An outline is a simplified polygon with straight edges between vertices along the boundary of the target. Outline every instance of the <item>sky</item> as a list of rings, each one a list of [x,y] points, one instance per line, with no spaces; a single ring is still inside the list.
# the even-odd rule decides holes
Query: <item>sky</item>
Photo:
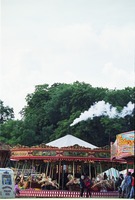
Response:
[[[0,0],[0,69],[0,98],[6,106],[13,107],[16,119],[21,118],[19,113],[26,104],[25,99],[28,93],[33,93],[36,85],[45,84],[51,85],[55,83],[72,83],[76,81],[88,83],[95,87],[102,87],[112,89],[123,89],[126,87],[134,87],[135,51],[135,0]]]

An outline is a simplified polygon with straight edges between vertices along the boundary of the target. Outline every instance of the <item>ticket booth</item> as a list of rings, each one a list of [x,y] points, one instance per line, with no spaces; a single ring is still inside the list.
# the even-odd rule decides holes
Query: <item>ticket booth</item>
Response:
[[[13,170],[12,170],[8,168],[0,168],[0,200],[1,198],[8,199],[6,198],[12,199],[10,198],[15,198],[14,189],[15,184],[14,181],[14,175]]]

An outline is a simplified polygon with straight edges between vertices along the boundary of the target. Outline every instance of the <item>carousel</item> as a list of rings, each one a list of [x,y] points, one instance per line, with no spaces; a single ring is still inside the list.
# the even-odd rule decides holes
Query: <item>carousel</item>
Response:
[[[38,189],[44,191],[66,191],[71,192],[80,190],[80,178],[83,173],[88,176],[93,180],[92,192],[101,192],[102,187],[106,187],[108,191],[114,191],[113,183],[111,179],[104,181],[100,175],[103,171],[107,170],[112,167],[116,169],[122,170],[123,165],[127,165],[127,161],[123,159],[110,159],[110,150],[109,146],[103,147],[97,147],[71,135],[67,135],[63,137],[51,142],[47,144],[42,144],[38,146],[34,146],[30,147],[18,145],[12,148],[11,149],[11,156],[10,158],[15,175],[15,179],[19,179],[21,189]]]

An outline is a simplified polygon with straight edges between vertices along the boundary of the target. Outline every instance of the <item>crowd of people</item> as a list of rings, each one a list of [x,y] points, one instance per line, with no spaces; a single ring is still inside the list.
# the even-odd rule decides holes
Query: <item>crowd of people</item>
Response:
[[[99,187],[100,185],[100,191],[105,192],[107,192],[107,188],[109,185],[109,181],[113,183],[113,190],[118,191],[119,193],[119,198],[128,198],[130,199],[135,198],[134,188],[135,186],[135,182],[134,177],[135,177],[134,173],[128,172],[125,178],[123,174],[121,174],[115,179],[113,175],[111,179],[107,176],[105,172],[103,176],[104,177],[97,177],[97,179],[96,181],[92,179],[92,181],[88,176],[84,175],[81,175],[80,182],[80,197],[83,197],[85,190],[86,192],[86,197],[91,197],[91,192],[94,190],[92,189],[98,185]],[[111,180],[108,180],[109,179]],[[111,184],[110,185],[111,187]]]
[[[119,193],[119,197],[125,198],[123,197],[130,198],[134,198],[135,196],[134,189],[135,185],[135,181],[134,177],[135,179],[135,175],[133,172],[131,175],[131,172],[128,172],[126,176],[124,178],[123,174],[120,174],[119,178],[117,179],[115,185],[116,185],[116,189],[118,189]]]
[[[66,185],[67,186],[76,184],[80,186],[80,197],[82,197],[84,196],[84,192],[86,192],[86,197],[91,197],[91,193],[92,191],[96,191],[95,189],[97,188],[97,192],[98,191],[106,192],[110,190],[113,191],[118,191],[119,193],[119,198],[133,198],[135,197],[134,190],[134,173],[128,172],[126,176],[125,176],[122,174],[118,175],[120,176],[115,178],[114,177],[113,175],[111,178],[105,173],[101,176],[102,175],[99,175],[95,178],[91,178],[85,174],[82,174],[80,178],[75,178],[70,174],[68,174],[68,181]],[[47,185],[51,185],[53,188],[58,189],[60,188],[55,179],[55,182],[47,177],[46,178],[44,174],[42,174],[42,176],[36,180],[39,185],[40,183],[40,188],[42,189],[46,188]],[[19,194],[20,190],[20,187],[24,186],[23,187],[24,189],[28,188],[24,184],[28,185],[28,181],[29,182],[33,180],[26,181],[24,180],[24,176],[20,176],[20,178],[16,177],[15,192],[15,194]]]

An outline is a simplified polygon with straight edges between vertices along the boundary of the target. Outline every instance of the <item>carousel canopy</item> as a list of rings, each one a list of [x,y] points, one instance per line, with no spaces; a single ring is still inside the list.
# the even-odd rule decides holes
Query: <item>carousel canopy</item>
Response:
[[[55,140],[46,144],[47,145],[60,148],[63,147],[73,146],[77,144],[77,145],[88,148],[95,149],[93,148],[98,148],[98,147],[93,145],[78,138],[74,136],[68,134],[68,135],[65,136]]]

